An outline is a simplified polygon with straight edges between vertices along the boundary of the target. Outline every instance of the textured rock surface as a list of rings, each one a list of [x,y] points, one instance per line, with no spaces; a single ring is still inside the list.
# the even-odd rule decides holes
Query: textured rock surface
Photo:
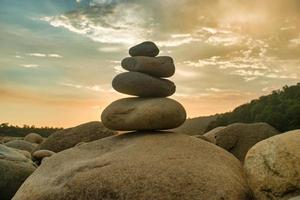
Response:
[[[166,98],[137,98],[126,98],[118,100],[112,103],[102,112],[101,119],[102,123],[107,127],[113,130],[127,131],[138,130],[158,130],[169,129],[177,127],[181,125],[185,121],[186,117],[186,113],[184,108],[179,103],[174,100]]]
[[[99,140],[78,146],[59,153],[49,158],[38,168],[34,174],[27,179],[13,199],[18,200],[78,200],[95,199],[118,200],[211,200],[250,200],[251,198],[240,162],[229,153],[212,144],[196,138],[180,134],[156,132],[157,133],[128,133]]]
[[[10,200],[21,185],[25,180],[35,169],[35,167],[32,162],[23,155],[17,151],[4,145],[0,145],[0,196],[1,200]]]
[[[191,136],[193,137],[204,140],[211,143],[214,143],[212,140],[202,135],[193,135],[195,136]]]
[[[141,97],[164,97],[172,95],[175,92],[176,88],[175,84],[173,82],[166,79],[162,79],[138,72],[126,72],[118,75],[113,79],[112,84],[113,88],[117,91],[124,94],[133,95]]]
[[[129,50],[129,54],[132,56],[145,56],[154,57],[158,55],[159,54],[159,50],[157,46],[152,42],[151,41],[147,41],[142,43],[141,43],[135,46],[130,48]]]
[[[168,56],[152,57],[138,56],[136,57],[128,57],[124,59],[123,59],[121,64],[123,68],[129,71],[146,73],[147,74],[157,77],[171,77],[175,72],[175,67],[174,62],[172,58]]]
[[[269,138],[258,143],[249,150],[244,163],[247,174],[249,184],[251,187],[257,200],[286,200],[292,197],[300,195],[300,130],[285,133]]]
[[[39,144],[43,142],[44,138],[38,134],[36,133],[30,133],[24,137],[24,140],[29,142]]]
[[[230,125],[223,129],[215,133],[215,144],[225,149],[230,152],[240,160],[243,161],[249,149],[254,145],[260,141],[266,139],[280,133],[276,129],[266,123],[256,123],[248,124],[238,123]]]
[[[216,133],[217,133],[227,127],[223,126],[219,126],[221,127],[217,127],[209,131],[202,135],[204,136],[208,138],[208,139],[214,143],[216,143]]]
[[[77,143],[84,142],[88,142],[110,136],[116,134],[116,132],[110,130],[104,127],[100,122],[94,121],[95,122],[90,122],[82,124],[78,126],[66,129],[56,132],[52,134],[42,143],[38,146],[36,150],[40,150],[44,149],[49,150],[55,152],[59,152],[69,148],[74,147]]]
[[[36,147],[37,146],[32,143],[27,141],[21,140],[12,140],[14,141],[10,141],[4,144],[5,145],[9,147],[17,149],[26,151],[31,152],[36,148]]]

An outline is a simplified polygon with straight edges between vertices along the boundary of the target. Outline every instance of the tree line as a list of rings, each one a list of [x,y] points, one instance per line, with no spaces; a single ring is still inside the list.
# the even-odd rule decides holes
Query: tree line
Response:
[[[64,128],[50,127],[35,127],[34,125],[28,126],[30,125],[23,125],[22,127],[18,126],[11,125],[8,123],[1,123],[0,126],[0,136],[10,136],[19,137],[23,137],[30,133],[37,133],[44,137],[47,137],[54,132],[59,131],[57,130],[61,130]]]
[[[296,85],[288,86],[284,86],[282,89],[273,91],[270,95],[260,97],[259,99],[252,100],[250,103],[244,104],[236,108],[231,112],[229,112],[219,115],[216,120],[210,123],[206,131],[208,131],[216,127],[229,125],[229,124],[238,122],[247,123],[261,122],[265,122],[271,125],[281,132],[290,131],[288,130],[300,129],[300,82]]]

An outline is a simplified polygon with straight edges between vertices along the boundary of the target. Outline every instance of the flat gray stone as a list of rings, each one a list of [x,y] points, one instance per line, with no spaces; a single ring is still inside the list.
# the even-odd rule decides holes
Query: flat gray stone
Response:
[[[182,105],[176,101],[168,98],[124,98],[113,102],[102,112],[101,119],[104,126],[113,130],[127,131],[140,130],[159,130],[175,128],[181,125],[185,121],[186,117],[186,112]]]
[[[157,77],[171,77],[175,72],[175,67],[174,62],[172,58],[168,56],[150,57],[141,56],[138,56],[134,57],[128,57],[124,59],[123,59],[121,64],[123,68],[129,71],[146,73],[147,74]]]
[[[129,54],[132,56],[145,56],[154,57],[158,55],[159,54],[159,50],[157,46],[152,42],[150,41],[146,41],[130,48],[129,50]]]
[[[151,76],[143,73],[137,72],[126,72],[118,75],[113,79],[112,84],[113,88],[117,91],[121,93],[142,97],[166,97],[172,95],[176,91],[176,87],[174,83],[173,82],[166,79],[162,79]]]

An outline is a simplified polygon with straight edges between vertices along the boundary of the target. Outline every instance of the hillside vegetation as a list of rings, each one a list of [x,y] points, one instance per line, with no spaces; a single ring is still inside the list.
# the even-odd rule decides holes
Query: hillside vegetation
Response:
[[[210,123],[206,131],[208,131],[216,127],[221,126],[227,125],[238,122],[250,123],[257,122],[265,122],[273,126],[278,130],[282,132],[295,129],[300,129],[300,82],[296,85],[290,86],[285,86],[280,90],[273,91],[270,95],[260,97],[259,99],[252,100],[250,103],[244,104],[236,108],[231,112],[229,112],[219,115],[216,120]]]
[[[10,123],[3,123],[1,124],[0,125],[0,136],[8,136],[19,137],[23,137],[32,132],[37,133],[44,137],[47,137],[52,133],[62,129],[63,128],[45,127],[38,127],[26,125],[23,125],[22,127],[11,125],[8,124]]]

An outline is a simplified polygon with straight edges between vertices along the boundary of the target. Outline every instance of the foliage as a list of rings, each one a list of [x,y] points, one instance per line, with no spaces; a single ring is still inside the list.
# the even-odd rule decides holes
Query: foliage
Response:
[[[34,125],[30,126],[26,125],[22,125],[24,126],[22,127],[11,125],[8,124],[10,123],[4,123],[0,124],[0,136],[10,136],[19,137],[23,137],[30,133],[37,133],[44,137],[47,137],[52,133],[62,129],[63,128],[45,127],[35,127]]]
[[[214,121],[210,123],[206,131],[208,131],[216,127],[220,126],[224,126],[232,123],[241,122],[246,123],[261,122],[265,122],[273,126],[278,130],[282,132],[295,129],[300,129],[300,82],[296,85],[290,86],[284,86],[282,90],[278,90],[274,91],[269,95],[260,97],[259,99],[253,100],[249,103],[240,106],[236,108],[231,112],[226,113],[222,114]]]

